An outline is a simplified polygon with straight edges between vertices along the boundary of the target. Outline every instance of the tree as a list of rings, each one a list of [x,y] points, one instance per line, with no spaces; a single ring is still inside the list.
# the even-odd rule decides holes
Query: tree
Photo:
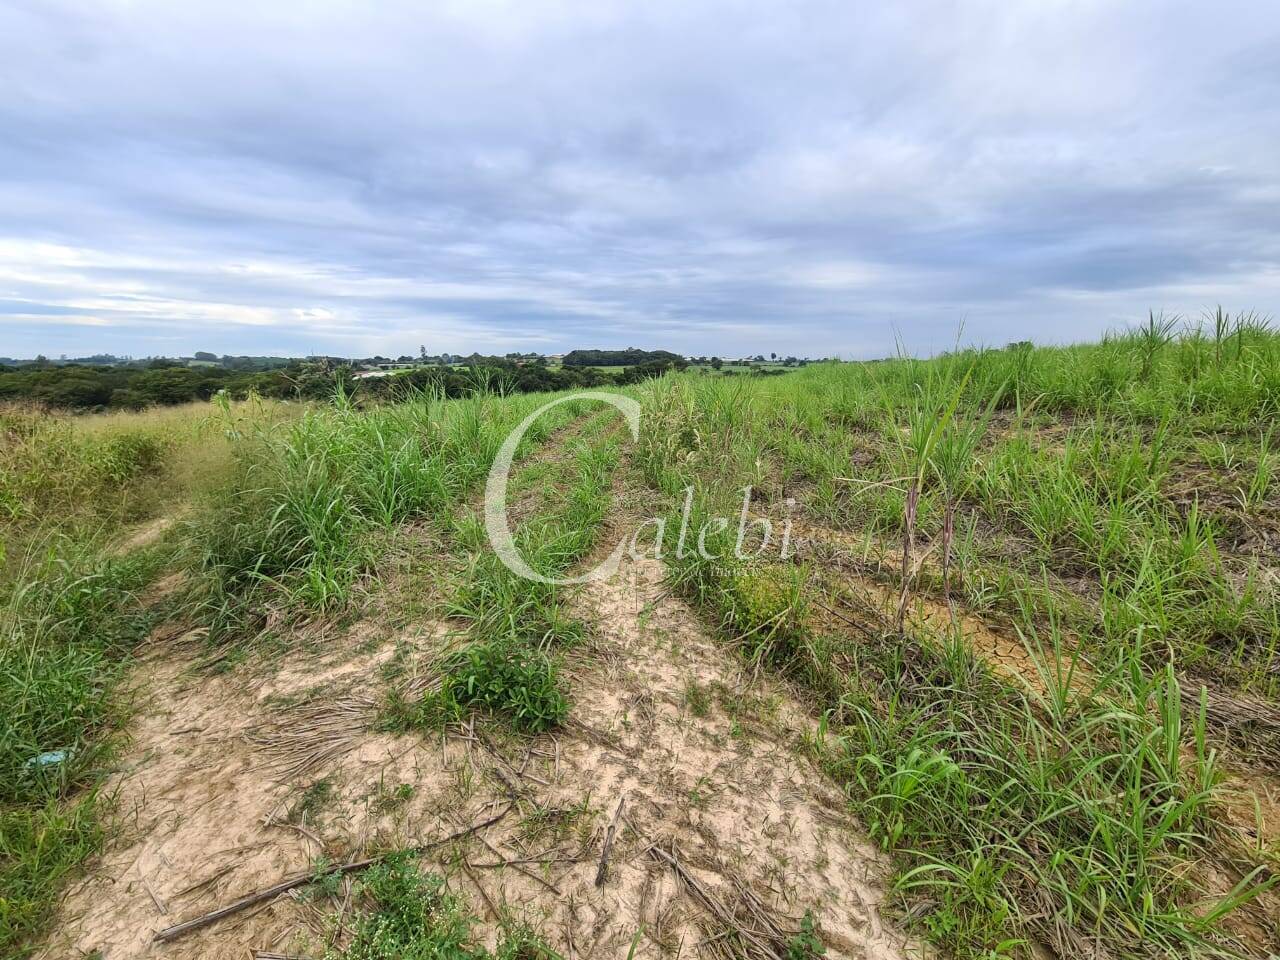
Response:
[[[773,352],[770,353],[770,359],[775,362],[777,358],[777,354]]]
[[[564,367],[583,366],[630,366],[658,362],[673,364],[680,367],[688,363],[680,355],[664,350],[647,351],[628,347],[626,350],[616,350],[576,349],[565,355],[562,362]]]
[[[45,389],[42,397],[49,405],[71,408],[86,408],[105,405],[111,398],[111,386],[104,378],[93,375],[64,378]]]
[[[125,388],[113,390],[110,396],[110,406],[117,409],[140,410],[147,406],[148,402],[147,397],[135,390]]]
[[[712,368],[718,371],[723,367],[723,361],[717,356],[713,356],[711,359],[710,364]]]
[[[150,369],[134,378],[130,388],[146,398],[148,402],[160,404],[175,404],[197,399],[208,399],[219,384],[201,371],[180,367]]]

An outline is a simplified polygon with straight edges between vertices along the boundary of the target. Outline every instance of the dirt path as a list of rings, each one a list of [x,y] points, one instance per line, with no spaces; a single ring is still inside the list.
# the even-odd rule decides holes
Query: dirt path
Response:
[[[577,870],[560,886],[591,920],[607,956],[624,956],[634,931],[642,926],[667,951],[691,950],[724,933],[724,924],[681,890],[671,870],[646,852],[652,844],[678,852],[693,874],[729,908],[744,912],[754,896],[784,929],[796,929],[805,911],[811,911],[831,955],[850,957],[906,957],[905,940],[879,917],[881,862],[862,838],[839,792],[796,748],[811,722],[784,690],[748,679],[729,650],[709,637],[686,603],[666,594],[663,565],[650,558],[626,563],[611,580],[587,585],[577,603],[593,630],[592,654],[573,675],[574,718],[593,733],[562,741],[561,773],[556,792],[565,802],[588,795],[604,814],[623,799],[626,828],[614,849],[614,872],[604,891],[593,889],[594,863]]]
[[[404,751],[418,746],[401,738],[371,734],[362,723],[349,751],[312,777],[280,781],[274,775],[272,754],[250,741],[253,733],[288,713],[289,702],[312,702],[317,687],[349,693],[367,686],[367,679],[395,652],[396,644],[378,641],[374,651],[353,655],[351,649],[376,636],[376,627],[363,623],[348,633],[331,655],[297,655],[287,664],[242,663],[221,677],[190,673],[191,645],[164,643],[137,670],[132,682],[140,705],[120,767],[105,789],[116,798],[115,834],[86,877],[66,893],[52,937],[37,957],[59,958],[98,954],[104,960],[146,956],[228,957],[291,940],[295,929],[320,930],[319,919],[299,901],[287,898],[168,948],[151,948],[153,932],[309,866],[319,855],[340,853],[353,845],[353,839],[379,826],[367,807],[367,785],[390,771],[403,774]],[[329,803],[312,816],[290,815],[314,783],[327,782]],[[433,642],[430,635],[397,638],[400,644]]]
[[[326,862],[339,862],[442,838],[512,807],[494,827],[432,852],[424,864],[445,874],[483,921],[523,918],[570,960],[635,956],[779,959],[808,911],[831,957],[901,958],[920,954],[881,916],[883,864],[849,814],[842,796],[799,748],[813,721],[784,688],[747,676],[732,651],[710,637],[688,606],[666,592],[658,560],[627,561],[611,581],[585,585],[571,601],[590,638],[567,658],[572,720],[553,734],[521,739],[480,718],[436,736],[377,733],[378,705],[392,684],[413,693],[431,682],[430,663],[459,638],[456,625],[429,621],[395,633],[369,622],[320,639],[283,659],[243,662],[214,677],[190,674],[191,649],[180,641],[160,641],[135,678],[142,706],[118,772],[111,781],[122,823],[106,852],[64,899],[55,932],[40,956],[225,958],[269,952],[319,958],[352,911],[350,879],[332,897],[298,889],[166,945],[152,944],[153,933]],[[605,552],[627,525],[620,511],[602,542]],[[613,840],[602,884],[600,862],[612,824]]]

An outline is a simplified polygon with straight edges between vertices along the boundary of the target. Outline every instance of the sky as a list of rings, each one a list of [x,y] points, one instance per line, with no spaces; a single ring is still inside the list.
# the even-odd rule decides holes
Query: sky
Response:
[[[495,353],[634,346],[727,356],[764,353],[861,358],[974,343],[1081,341],[1141,320],[1149,309],[1192,317],[1215,305],[1273,314],[1280,306],[1280,4],[1270,0],[925,0],[749,3],[695,0],[272,2],[0,0],[0,355],[312,354]]]

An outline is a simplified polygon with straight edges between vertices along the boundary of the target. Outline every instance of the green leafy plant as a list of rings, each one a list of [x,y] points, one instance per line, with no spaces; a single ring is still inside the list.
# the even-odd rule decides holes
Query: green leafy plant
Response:
[[[786,960],[813,960],[825,956],[826,950],[816,931],[816,926],[812,912],[807,909],[801,921],[800,930],[790,938],[787,944]]]

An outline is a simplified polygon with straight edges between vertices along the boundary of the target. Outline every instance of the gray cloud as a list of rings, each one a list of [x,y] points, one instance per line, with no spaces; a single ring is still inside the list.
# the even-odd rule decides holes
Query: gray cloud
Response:
[[[1030,335],[1059,341],[1087,337],[1156,309],[1193,312],[1212,303],[1271,310],[1280,291],[1280,9],[1261,0],[1204,6],[1164,2],[924,0],[876,6],[842,3],[447,3],[165,4],[152,0],[98,6],[7,0],[0,20],[0,353],[383,352],[639,345],[692,351],[878,355],[891,349],[895,329],[921,350],[949,345],[962,318],[968,337],[993,344]]]

